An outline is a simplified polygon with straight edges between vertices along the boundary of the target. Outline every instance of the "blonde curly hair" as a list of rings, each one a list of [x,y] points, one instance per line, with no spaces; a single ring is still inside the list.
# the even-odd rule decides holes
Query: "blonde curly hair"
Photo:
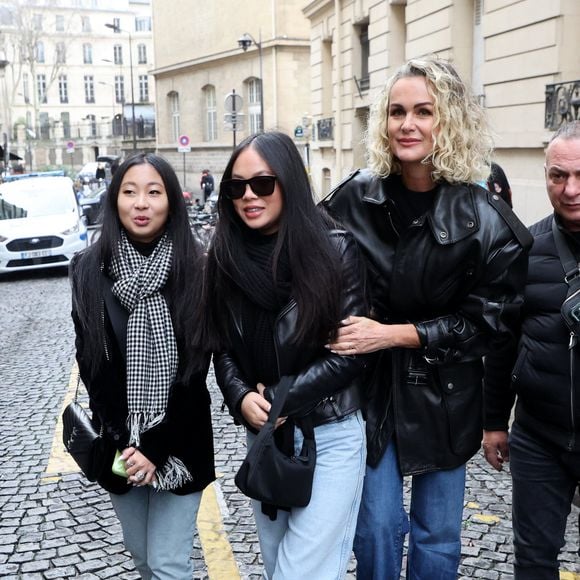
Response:
[[[368,162],[369,168],[378,176],[385,177],[393,173],[401,173],[401,165],[390,149],[387,129],[388,125],[389,100],[392,87],[399,79],[407,77],[425,77],[427,84],[427,89],[434,100],[433,151],[422,162],[433,167],[432,176],[434,181],[445,180],[449,182],[475,182],[485,178],[489,173],[493,141],[484,110],[471,94],[451,63],[435,57],[428,57],[419,59],[412,59],[398,69],[388,80],[371,107],[366,138]]]

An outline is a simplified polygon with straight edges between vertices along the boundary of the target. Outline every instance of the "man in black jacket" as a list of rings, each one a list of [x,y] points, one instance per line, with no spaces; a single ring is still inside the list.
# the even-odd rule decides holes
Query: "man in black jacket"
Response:
[[[580,478],[580,364],[576,333],[580,333],[580,323],[569,328],[561,312],[562,304],[575,286],[574,278],[580,274],[577,266],[580,256],[580,120],[562,126],[553,136],[546,150],[545,174],[548,194],[555,212],[529,228],[535,240],[529,255],[529,266],[519,343],[511,352],[496,352],[486,358],[484,451],[487,460],[495,469],[501,470],[504,462],[510,460],[513,489],[514,570],[516,580],[530,580],[559,579],[558,554],[564,543],[564,534],[574,492]],[[570,259],[574,269],[564,269],[556,243],[559,238],[572,253]],[[516,395],[515,417],[508,440],[508,423]],[[565,279],[565,270],[568,274],[569,286]],[[580,305],[580,299],[571,299]]]

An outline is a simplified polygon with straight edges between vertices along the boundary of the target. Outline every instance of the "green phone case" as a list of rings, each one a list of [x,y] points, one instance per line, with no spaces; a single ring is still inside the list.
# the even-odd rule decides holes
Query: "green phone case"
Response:
[[[112,466],[112,472],[117,475],[121,477],[127,478],[128,476],[125,467],[125,461],[121,459],[122,453],[117,450],[115,456]]]

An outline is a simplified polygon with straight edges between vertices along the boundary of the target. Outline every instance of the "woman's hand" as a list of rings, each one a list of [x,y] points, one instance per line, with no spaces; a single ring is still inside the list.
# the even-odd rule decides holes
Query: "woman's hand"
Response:
[[[365,317],[351,316],[341,322],[336,341],[325,346],[334,353],[343,356],[369,353],[388,348],[398,347],[413,348],[420,348],[420,341],[415,326],[411,324],[402,324],[386,325]]]
[[[152,485],[156,485],[156,466],[143,455],[140,451],[133,447],[128,447],[122,452],[121,459],[125,461],[125,466],[128,477],[127,480],[128,484],[136,486]]]
[[[241,405],[241,412],[246,422],[255,429],[259,430],[263,427],[267,420],[271,405],[259,392],[250,391],[243,397]]]
[[[252,391],[246,394],[242,400],[241,407],[242,414],[247,423],[251,425],[255,429],[259,430],[264,426],[267,421],[271,405],[264,397],[265,385],[258,383],[257,386],[258,393]],[[277,419],[275,426],[277,428],[286,421],[286,417],[281,417]]]

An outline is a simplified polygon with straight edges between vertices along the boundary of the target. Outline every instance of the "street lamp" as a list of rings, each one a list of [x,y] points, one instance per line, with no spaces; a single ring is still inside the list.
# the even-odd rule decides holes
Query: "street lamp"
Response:
[[[244,33],[237,41],[240,48],[245,52],[253,44],[258,48],[259,58],[260,84],[260,113],[261,117],[260,122],[260,132],[263,132],[264,128],[264,101],[263,78],[263,59],[262,48],[261,29],[259,32],[259,41],[256,41],[250,33]]]
[[[137,152],[136,135],[136,129],[135,106],[134,90],[133,69],[132,42],[132,36],[130,32],[123,30],[118,26],[114,24],[110,23],[106,23],[105,26],[111,29],[115,32],[125,32],[128,34],[129,42],[129,52],[130,62],[129,60],[130,72],[131,102],[132,126],[132,136],[133,152]]]

